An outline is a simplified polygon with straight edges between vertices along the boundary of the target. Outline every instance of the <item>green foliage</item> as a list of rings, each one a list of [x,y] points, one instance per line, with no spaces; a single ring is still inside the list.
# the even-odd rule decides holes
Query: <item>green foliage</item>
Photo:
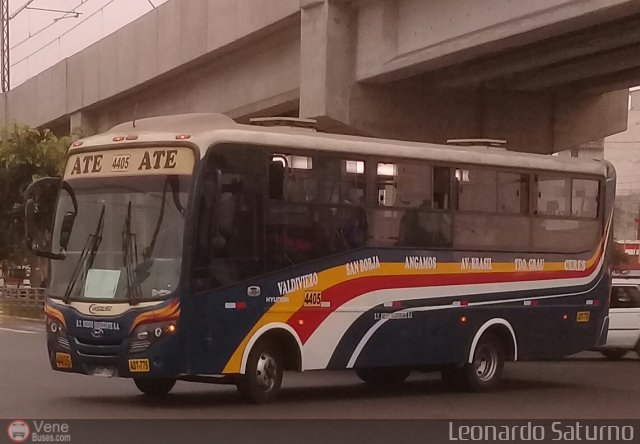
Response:
[[[59,138],[47,129],[40,130],[22,125],[13,125],[2,132],[3,137],[0,146],[0,261],[7,261],[21,264],[26,256],[26,249],[24,243],[23,210],[20,206],[23,201],[23,193],[30,183],[39,178],[44,177],[61,175],[68,146],[70,142],[68,137]]]

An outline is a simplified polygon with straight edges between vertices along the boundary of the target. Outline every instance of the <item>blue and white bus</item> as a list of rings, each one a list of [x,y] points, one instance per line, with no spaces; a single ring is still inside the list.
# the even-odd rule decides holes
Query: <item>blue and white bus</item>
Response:
[[[46,300],[47,342],[51,366],[57,371],[132,378],[143,393],[159,395],[170,391],[176,380],[237,384],[240,393],[253,402],[266,402],[278,396],[284,370],[354,369],[362,380],[376,384],[401,383],[413,369],[441,371],[445,383],[475,391],[489,390],[499,384],[504,361],[556,359],[605,343],[610,285],[608,253],[616,172],[604,161],[516,153],[493,147],[437,145],[318,133],[297,119],[267,120],[244,126],[222,115],[196,114],[151,118],[118,125],[106,133],[75,142],[70,149],[64,177],[36,181],[27,192],[26,216],[29,248],[51,260]]]

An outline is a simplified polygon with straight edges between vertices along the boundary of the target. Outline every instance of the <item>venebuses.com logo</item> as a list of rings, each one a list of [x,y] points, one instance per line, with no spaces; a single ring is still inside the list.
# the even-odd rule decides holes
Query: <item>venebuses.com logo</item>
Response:
[[[20,420],[12,420],[7,427],[7,434],[11,442],[17,443],[34,442],[71,442],[70,425],[65,422],[41,420],[32,420],[28,421]]]
[[[15,420],[8,424],[7,432],[9,439],[13,442],[19,443],[26,442],[29,437],[30,433],[30,429],[26,421],[20,420]]]

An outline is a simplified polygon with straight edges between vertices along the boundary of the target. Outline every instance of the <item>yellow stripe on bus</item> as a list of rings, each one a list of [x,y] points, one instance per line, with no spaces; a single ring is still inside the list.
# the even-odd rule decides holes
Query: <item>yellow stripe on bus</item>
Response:
[[[238,346],[224,368],[223,373],[227,374],[240,373],[244,351],[247,345],[256,332],[264,326],[273,323],[286,323],[303,306],[305,291],[322,291],[352,279],[370,277],[424,275],[436,274],[440,275],[479,274],[514,272],[537,273],[555,271],[566,271],[564,262],[545,262],[543,269],[522,271],[516,269],[515,262],[509,262],[491,263],[491,269],[482,270],[470,269],[463,269],[460,262],[438,263],[436,269],[407,269],[404,262],[380,263],[380,267],[372,270],[362,272],[348,277],[346,263],[323,271],[318,273],[318,285],[308,288],[300,289],[286,294],[288,300],[274,303],[270,308],[253,327]],[[593,256],[585,261],[586,269],[591,268],[599,258],[604,244],[604,238],[599,244]]]

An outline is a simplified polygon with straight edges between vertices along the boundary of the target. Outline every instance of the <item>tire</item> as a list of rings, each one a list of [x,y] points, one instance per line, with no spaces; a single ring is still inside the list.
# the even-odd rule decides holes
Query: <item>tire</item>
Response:
[[[356,373],[363,382],[374,385],[396,385],[404,382],[410,373],[410,369],[401,367],[385,367],[383,368],[362,368],[356,369]]]
[[[459,367],[448,368],[441,370],[441,374],[443,381],[448,387],[473,392],[483,392],[493,390],[500,384],[505,360],[505,353],[501,341],[493,334],[487,333],[482,336],[475,349],[472,363],[466,363]]]
[[[173,379],[165,379],[143,378],[134,378],[134,382],[136,386],[140,391],[146,395],[153,396],[162,396],[168,394],[174,386],[177,380]]]
[[[621,359],[627,354],[628,350],[620,349],[605,349],[601,350],[601,352],[605,357],[611,360],[619,360]]]
[[[265,403],[274,401],[277,397],[279,393],[282,381],[284,368],[281,351],[277,345],[271,341],[267,340],[260,340],[255,344],[250,353],[246,365],[245,374],[241,376],[237,384],[238,390],[241,395],[246,401],[257,404]]]
[[[463,371],[462,367],[448,367],[440,370],[442,380],[445,386],[449,389],[456,390],[460,390],[464,389],[463,384]]]

